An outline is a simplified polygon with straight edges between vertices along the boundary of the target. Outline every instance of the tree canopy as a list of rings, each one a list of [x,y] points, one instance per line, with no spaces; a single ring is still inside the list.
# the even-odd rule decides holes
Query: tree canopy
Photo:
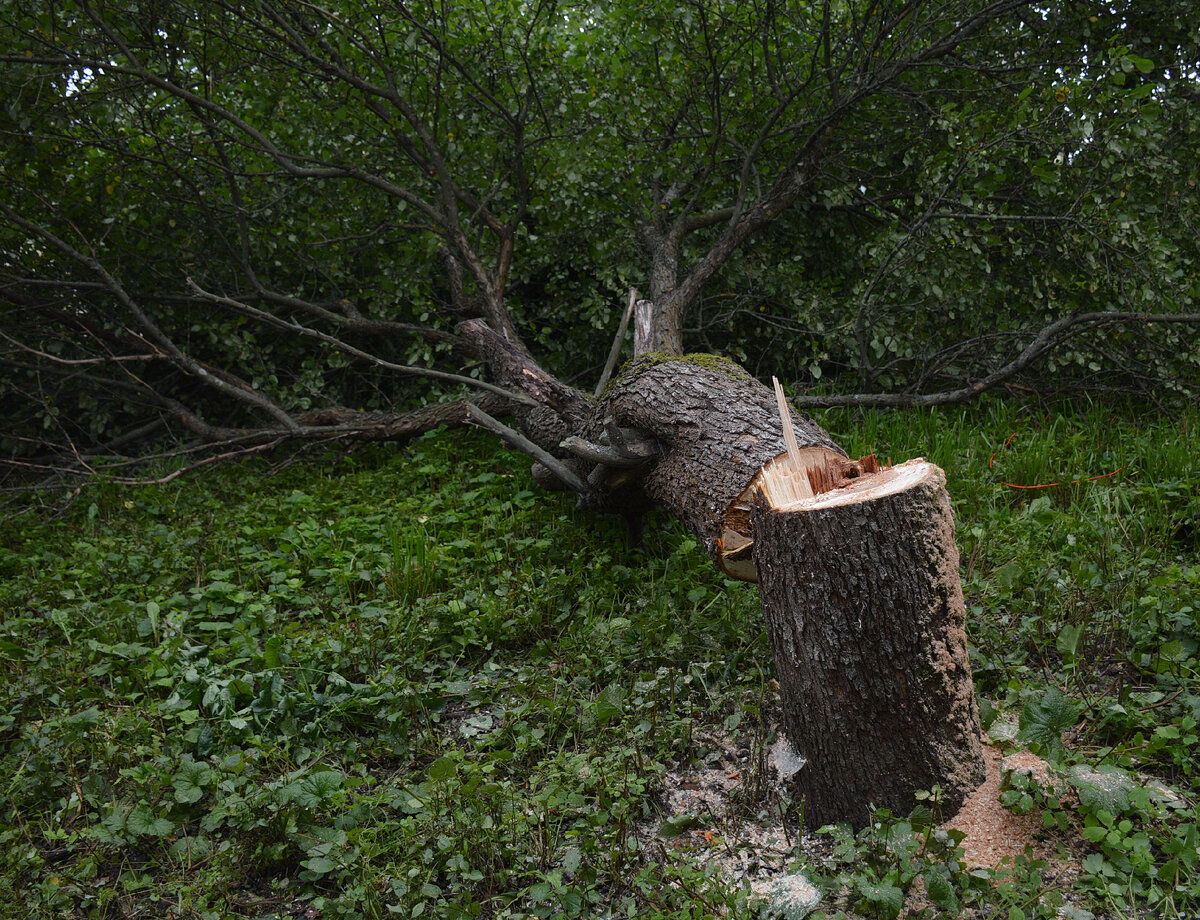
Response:
[[[1026,4],[1014,0],[582,2],[492,2],[160,3],[0,4],[0,378],[6,406],[3,449],[14,469],[178,439],[247,447],[301,437],[397,437],[462,419],[462,387],[499,412],[512,401],[477,382],[484,374],[457,324],[475,317],[556,373],[591,389],[631,286],[654,304],[653,348],[723,352],[756,372],[777,373],[808,403],[951,401],[999,384],[1134,389],[1161,400],[1194,389],[1200,370],[1195,330],[1200,39],[1186,12],[1173,3]]]

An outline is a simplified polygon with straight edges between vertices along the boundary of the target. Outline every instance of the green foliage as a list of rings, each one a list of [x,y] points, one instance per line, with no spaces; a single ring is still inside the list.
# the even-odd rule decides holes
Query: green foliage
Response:
[[[1079,707],[1066,698],[1058,688],[1052,686],[1038,699],[1027,702],[1020,713],[1018,740],[1028,743],[1032,749],[1054,760],[1060,759],[1063,753],[1062,734],[1075,726],[1080,714]]]
[[[1200,856],[1194,806],[1155,780],[1147,780],[1108,762],[1094,766],[1079,762],[1062,773],[1056,773],[1048,789],[1027,776],[1015,776],[1003,800],[1018,811],[1040,813],[1044,826],[1084,839],[1092,850],[1081,860],[1082,874],[1079,886],[1100,908],[1122,913],[1143,904],[1159,916],[1186,916],[1200,899]],[[1075,792],[1077,802],[1062,793],[1068,787]]]
[[[25,897],[31,911],[59,904],[102,912],[107,890],[165,894],[212,916],[243,916],[241,902],[303,903],[332,916],[387,916],[389,909],[440,916],[478,910],[577,917],[602,900],[624,914],[687,915],[692,896],[668,884],[674,879],[720,903],[735,897],[681,859],[643,855],[634,828],[654,813],[654,781],[666,765],[688,758],[695,724],[765,692],[762,632],[741,629],[754,614],[754,595],[720,581],[677,528],[656,538],[661,558],[649,561],[622,551],[622,530],[606,524],[590,534],[556,502],[536,502],[521,461],[444,437],[423,442],[409,455],[352,461],[329,477],[301,469],[262,481],[261,469],[225,470],[197,487],[128,492],[95,484],[60,524],[14,523],[4,531],[3,588],[5,785],[1,792],[6,898]]]
[[[992,916],[1002,916],[1036,903],[1029,916],[1052,917],[1063,899],[1055,892],[1038,893],[1046,862],[1021,856],[1011,866],[992,869],[967,869],[961,844],[965,836],[962,831],[947,831],[934,826],[935,813],[926,805],[919,805],[906,820],[882,808],[875,811],[870,824],[855,836],[846,826],[824,827],[818,832],[831,838],[831,850],[825,859],[810,859],[807,867],[827,893],[822,905],[852,908],[856,916],[895,920],[909,903],[911,916],[958,916],[965,910],[978,909]],[[911,906],[914,889],[920,890],[928,907],[915,913]],[[936,805],[936,789],[928,798]]]
[[[595,378],[598,336],[607,342],[629,286],[647,288],[655,269],[645,241],[678,228],[677,277],[657,292],[664,297],[720,249],[688,312],[689,342],[808,387],[927,391],[978,379],[1016,355],[1046,323],[1081,311],[1194,312],[1199,281],[1193,261],[1199,129],[1193,90],[1200,51],[1181,5],[1162,2],[1012,11],[979,30],[950,56],[922,57],[982,10],[979,3],[749,4],[735,0],[593,4],[335,4],[329,9],[266,0],[235,7],[168,1],[149,6],[5,3],[0,8],[0,275],[4,284],[0,392],[15,407],[1,434],[5,452],[35,456],[48,445],[88,448],[139,432],[149,413],[186,407],[220,427],[272,423],[262,399],[288,414],[331,405],[383,410],[441,399],[443,390],[390,372],[295,331],[297,321],[393,363],[443,367],[459,361],[447,340],[461,316],[503,308],[548,369]],[[1068,338],[1026,377],[1040,386],[1127,387],[1170,401],[1191,391],[1199,361],[1188,326],[1104,326]],[[812,153],[799,195],[745,246],[716,247],[732,209],[752,208]],[[189,283],[277,314],[272,317],[189,296]],[[386,324],[390,334],[345,330],[353,315]],[[212,366],[236,375],[241,386],[210,388]]]
[[[524,461],[496,451],[482,435],[424,438],[406,452],[359,451],[318,466],[271,468],[264,459],[150,490],[93,481],[65,507],[58,493],[30,493],[0,527],[0,899],[29,916],[160,916],[164,902],[205,917],[236,918],[309,911],[328,917],[445,916],[747,916],[764,909],[745,888],[695,864],[687,842],[698,828],[719,831],[722,815],[664,815],[658,790],[665,774],[705,763],[704,732],[735,733],[757,750],[771,730],[770,655],[754,590],[719,577],[688,535],[667,520],[651,524],[649,557],[624,550],[623,527],[574,513],[560,496],[535,495]],[[907,818],[880,812],[860,836],[828,830],[828,846],[795,849],[796,867],[821,890],[819,910],[889,918],[919,882],[934,914],[1051,917],[1057,910],[1189,912],[1200,899],[1196,855],[1198,652],[1194,641],[1200,590],[1197,548],[1179,525],[1196,499],[1195,413],[1172,422],[1096,407],[1048,418],[1013,404],[987,403],[979,410],[892,415],[829,413],[823,420],[851,451],[898,459],[924,452],[947,470],[957,512],[973,669],[996,735],[1009,723],[1058,753],[1062,784],[1050,790],[1015,776],[1005,794],[1012,808],[1042,815],[1046,851],[1083,849],[1080,881],[1067,890],[1047,860],[1030,854],[999,870],[967,870],[959,836],[940,832],[936,790]],[[735,805],[751,821],[783,814],[793,828],[804,803],[772,802],[748,774]],[[1067,484],[1031,492],[1005,484]],[[1086,482],[1121,465],[1121,475]]]

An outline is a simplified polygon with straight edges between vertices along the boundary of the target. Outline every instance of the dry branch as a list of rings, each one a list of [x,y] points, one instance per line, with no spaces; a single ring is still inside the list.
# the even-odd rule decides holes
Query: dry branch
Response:
[[[501,423],[476,406],[471,405],[468,410],[471,421],[495,434],[511,447],[529,455],[569,488],[582,496],[589,492],[589,486],[561,462],[535,443],[514,429]]]

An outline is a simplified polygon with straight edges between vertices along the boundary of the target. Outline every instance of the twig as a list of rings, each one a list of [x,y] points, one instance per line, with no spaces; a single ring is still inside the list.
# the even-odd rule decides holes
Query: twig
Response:
[[[879,394],[800,396],[793,399],[794,404],[806,408],[865,407],[888,408],[924,407],[968,402],[986,391],[1007,383],[1009,379],[1058,346],[1090,329],[1111,324],[1143,323],[1147,325],[1156,323],[1200,325],[1200,313],[1151,314],[1128,311],[1103,311],[1070,314],[1044,327],[1020,354],[1002,367],[972,384],[952,390],[929,394]]]
[[[166,358],[165,353],[160,352],[141,355],[135,355],[99,357],[82,359],[66,359],[38,350],[15,339],[0,330],[0,336],[21,350],[47,360],[60,364],[69,366],[118,363],[130,361],[147,361]]]
[[[474,404],[468,404],[468,419],[500,437],[506,444],[532,457],[549,470],[570,489],[581,495],[589,493],[588,485],[559,460],[515,430],[500,422]]]
[[[594,397],[599,398],[603,392],[611,376],[617,362],[626,333],[629,321],[632,315],[637,298],[638,291],[631,287],[627,308],[621,320],[604,369],[594,392]]]
[[[1186,686],[1181,688],[1175,693],[1169,697],[1156,703],[1140,708],[1138,711],[1144,713],[1149,711],[1166,705],[1172,702],[1180,696],[1187,688]]]
[[[117,280],[97,259],[81,251],[46,228],[21,216],[5,203],[0,202],[0,209],[10,221],[40,238],[86,268],[98,277],[121,306],[134,317],[153,345],[163,350],[170,361],[185,372],[226,395],[260,410],[274,418],[286,429],[297,429],[297,425],[283,407],[231,374],[213,373],[183,352],[175,342],[155,324],[150,317]]]
[[[218,463],[241,456],[257,453],[273,449],[283,442],[284,437],[276,440],[263,444],[238,449],[207,457],[156,479],[143,479],[115,478],[108,481],[123,485],[164,485],[179,477],[211,464]]]

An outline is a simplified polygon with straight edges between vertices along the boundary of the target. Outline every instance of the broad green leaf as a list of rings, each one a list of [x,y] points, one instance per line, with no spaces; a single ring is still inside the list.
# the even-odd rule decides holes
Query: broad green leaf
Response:
[[[1056,639],[1056,648],[1068,664],[1073,663],[1078,654],[1083,631],[1079,625],[1069,624],[1061,629]]]
[[[211,769],[205,764],[189,760],[181,763],[178,771],[172,776],[172,784],[175,790],[174,797],[180,803],[194,803],[204,796],[205,787],[213,781],[213,775]]]
[[[576,847],[572,847],[567,849],[563,856],[562,862],[562,866],[565,871],[569,873],[575,873],[579,868],[582,862],[582,855],[580,850]]]
[[[1070,700],[1057,688],[1052,686],[1037,699],[1027,703],[1020,714],[1018,739],[1038,746],[1052,760],[1060,760],[1063,752],[1062,733],[1076,725],[1080,712],[1079,707]]]
[[[18,661],[26,660],[29,656],[28,650],[6,639],[0,639],[0,656],[9,660]]]
[[[904,895],[900,888],[887,882],[874,883],[864,878],[860,878],[857,885],[857,889],[863,898],[871,905],[875,915],[891,920],[898,917],[903,907]]]
[[[1131,793],[1141,787],[1128,772],[1116,766],[1104,764],[1094,767],[1080,764],[1071,768],[1067,775],[1067,780],[1078,792],[1081,806],[1094,813],[1104,810],[1114,815],[1124,814],[1131,806]]]
[[[152,836],[161,837],[170,834],[175,826],[172,822],[162,817],[156,817],[149,807],[143,806],[137,806],[130,813],[126,821],[126,826],[132,833],[142,836]]]
[[[658,830],[658,835],[669,838],[674,838],[687,831],[704,826],[703,821],[696,814],[684,813],[667,818],[660,823]]]
[[[429,775],[431,779],[436,782],[444,782],[454,776],[456,772],[455,760],[447,756],[443,756],[431,764],[429,768]]]
[[[929,870],[924,877],[927,896],[937,906],[946,911],[952,916],[956,916],[960,909],[959,899],[949,879],[936,867]]]
[[[100,723],[100,713],[98,708],[94,706],[73,714],[63,719],[61,724],[65,726],[69,726],[73,728],[89,728],[94,727]]]
[[[182,836],[171,845],[171,854],[181,862],[187,863],[204,859],[212,854],[213,848],[211,841],[205,836]]]
[[[264,647],[264,665],[268,668],[278,668],[281,664],[281,658],[279,650],[282,641],[280,636],[276,635],[271,637],[266,643]]]
[[[625,696],[625,690],[615,683],[606,687],[592,705],[593,716],[598,725],[603,725],[621,715]]]
[[[315,856],[301,862],[302,865],[306,867],[312,873],[319,875],[327,874],[337,868],[337,863],[326,857],[319,856]]]
[[[339,771],[327,770],[311,774],[301,782],[294,795],[294,801],[303,807],[311,809],[318,807],[334,796],[341,788],[345,778],[344,774]]]

